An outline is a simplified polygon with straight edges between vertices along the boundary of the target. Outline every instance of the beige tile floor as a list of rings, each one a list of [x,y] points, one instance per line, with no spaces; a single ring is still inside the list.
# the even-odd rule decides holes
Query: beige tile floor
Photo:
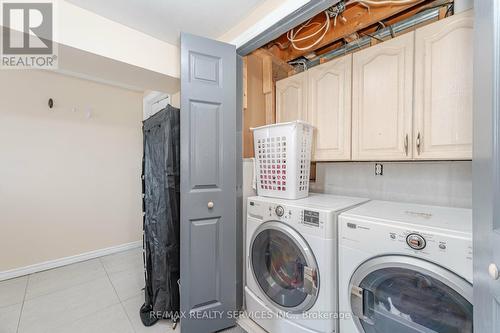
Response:
[[[130,333],[163,333],[180,332],[179,328],[173,331],[171,321],[161,321],[151,327],[144,327],[139,317],[139,309],[144,301],[143,289],[144,284],[142,254],[142,249],[134,249],[104,257],[0,282],[0,333]],[[240,328],[235,328],[229,332],[243,332]]]

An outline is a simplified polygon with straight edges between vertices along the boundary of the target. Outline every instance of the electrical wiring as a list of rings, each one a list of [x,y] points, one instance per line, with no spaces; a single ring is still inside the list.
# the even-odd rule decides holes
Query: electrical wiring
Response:
[[[313,33],[304,37],[300,38],[294,38],[302,29],[303,28],[304,28],[316,25],[321,25],[320,23],[316,22],[315,22],[312,24],[308,24],[309,21],[298,29],[295,33],[294,35],[289,38],[288,38],[291,42],[290,38],[292,38],[294,43],[295,42],[306,40],[313,37],[319,33],[324,29],[325,25],[325,23],[323,26]],[[293,34],[293,28],[291,31],[291,34]]]
[[[292,47],[297,50],[302,51],[309,50],[320,43],[324,38],[330,29],[330,18],[333,18],[334,22],[334,27],[336,27],[337,21],[337,17],[340,17],[344,24],[347,20],[342,15],[347,5],[355,4],[357,3],[365,7],[369,10],[371,6],[396,5],[405,5],[414,3],[419,0],[352,0],[348,1],[342,1],[336,6],[334,6],[325,11],[325,22],[322,24],[315,22],[311,23],[311,18],[295,30],[295,28],[287,32],[286,36]],[[298,38],[297,37],[304,28],[312,27],[314,26],[321,26],[311,34]],[[312,38],[320,34],[321,34],[316,40],[309,45],[300,47],[295,43],[303,42]],[[284,45],[278,44],[278,45],[282,50]]]
[[[305,28],[314,25],[319,25],[319,23],[315,22],[311,25],[311,20],[309,20],[302,25],[296,30],[292,28],[287,34],[287,38],[290,42],[293,48],[301,51],[308,50],[320,43],[328,31],[330,27],[330,18],[328,12],[325,11],[325,23],[317,30],[313,33],[309,35],[300,38],[296,38],[300,31]],[[323,31],[322,35],[314,42],[308,46],[302,47],[297,46],[295,43],[309,39],[319,34],[322,30]]]
[[[307,60],[305,59],[299,59],[297,60],[296,60],[288,62],[288,63],[296,68],[299,66],[302,66],[304,72],[305,71],[308,69],[307,64]]]
[[[269,43],[267,47],[268,49],[272,47],[273,45],[277,45],[280,50],[284,50],[288,48],[290,45],[290,43],[287,43],[283,44],[277,41],[272,41],[274,42]]]
[[[347,19],[342,15],[345,10],[346,10],[346,6],[345,1],[341,1],[336,4],[336,5],[331,7],[326,10],[330,17],[334,19],[334,27],[336,27],[337,23],[337,19],[339,16],[343,23],[347,23]]]

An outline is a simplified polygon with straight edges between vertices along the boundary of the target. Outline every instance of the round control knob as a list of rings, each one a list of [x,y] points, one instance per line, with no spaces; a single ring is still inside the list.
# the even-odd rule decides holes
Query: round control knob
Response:
[[[407,244],[413,249],[417,250],[421,250],[425,248],[426,246],[426,242],[424,238],[420,235],[418,234],[411,234],[407,236]]]
[[[282,206],[278,206],[275,208],[275,212],[278,217],[280,217],[284,215],[284,208]]]

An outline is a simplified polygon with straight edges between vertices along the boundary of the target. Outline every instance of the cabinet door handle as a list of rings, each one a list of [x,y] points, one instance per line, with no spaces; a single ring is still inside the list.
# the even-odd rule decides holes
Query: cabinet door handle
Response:
[[[406,156],[408,156],[409,150],[409,138],[408,134],[406,134],[404,144]]]
[[[418,155],[420,155],[421,151],[421,135],[419,131],[417,137],[416,142],[416,146]]]

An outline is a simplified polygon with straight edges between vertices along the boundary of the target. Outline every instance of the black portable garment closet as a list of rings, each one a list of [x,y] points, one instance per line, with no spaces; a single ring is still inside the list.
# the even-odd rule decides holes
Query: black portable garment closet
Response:
[[[169,105],[143,122],[143,140],[144,144],[143,157],[143,238],[145,273],[145,302],[140,311],[141,320],[145,326],[151,326],[160,319],[170,318],[177,322],[179,315],[179,278],[180,254],[179,250],[180,238],[179,220],[180,214],[180,110]]]

